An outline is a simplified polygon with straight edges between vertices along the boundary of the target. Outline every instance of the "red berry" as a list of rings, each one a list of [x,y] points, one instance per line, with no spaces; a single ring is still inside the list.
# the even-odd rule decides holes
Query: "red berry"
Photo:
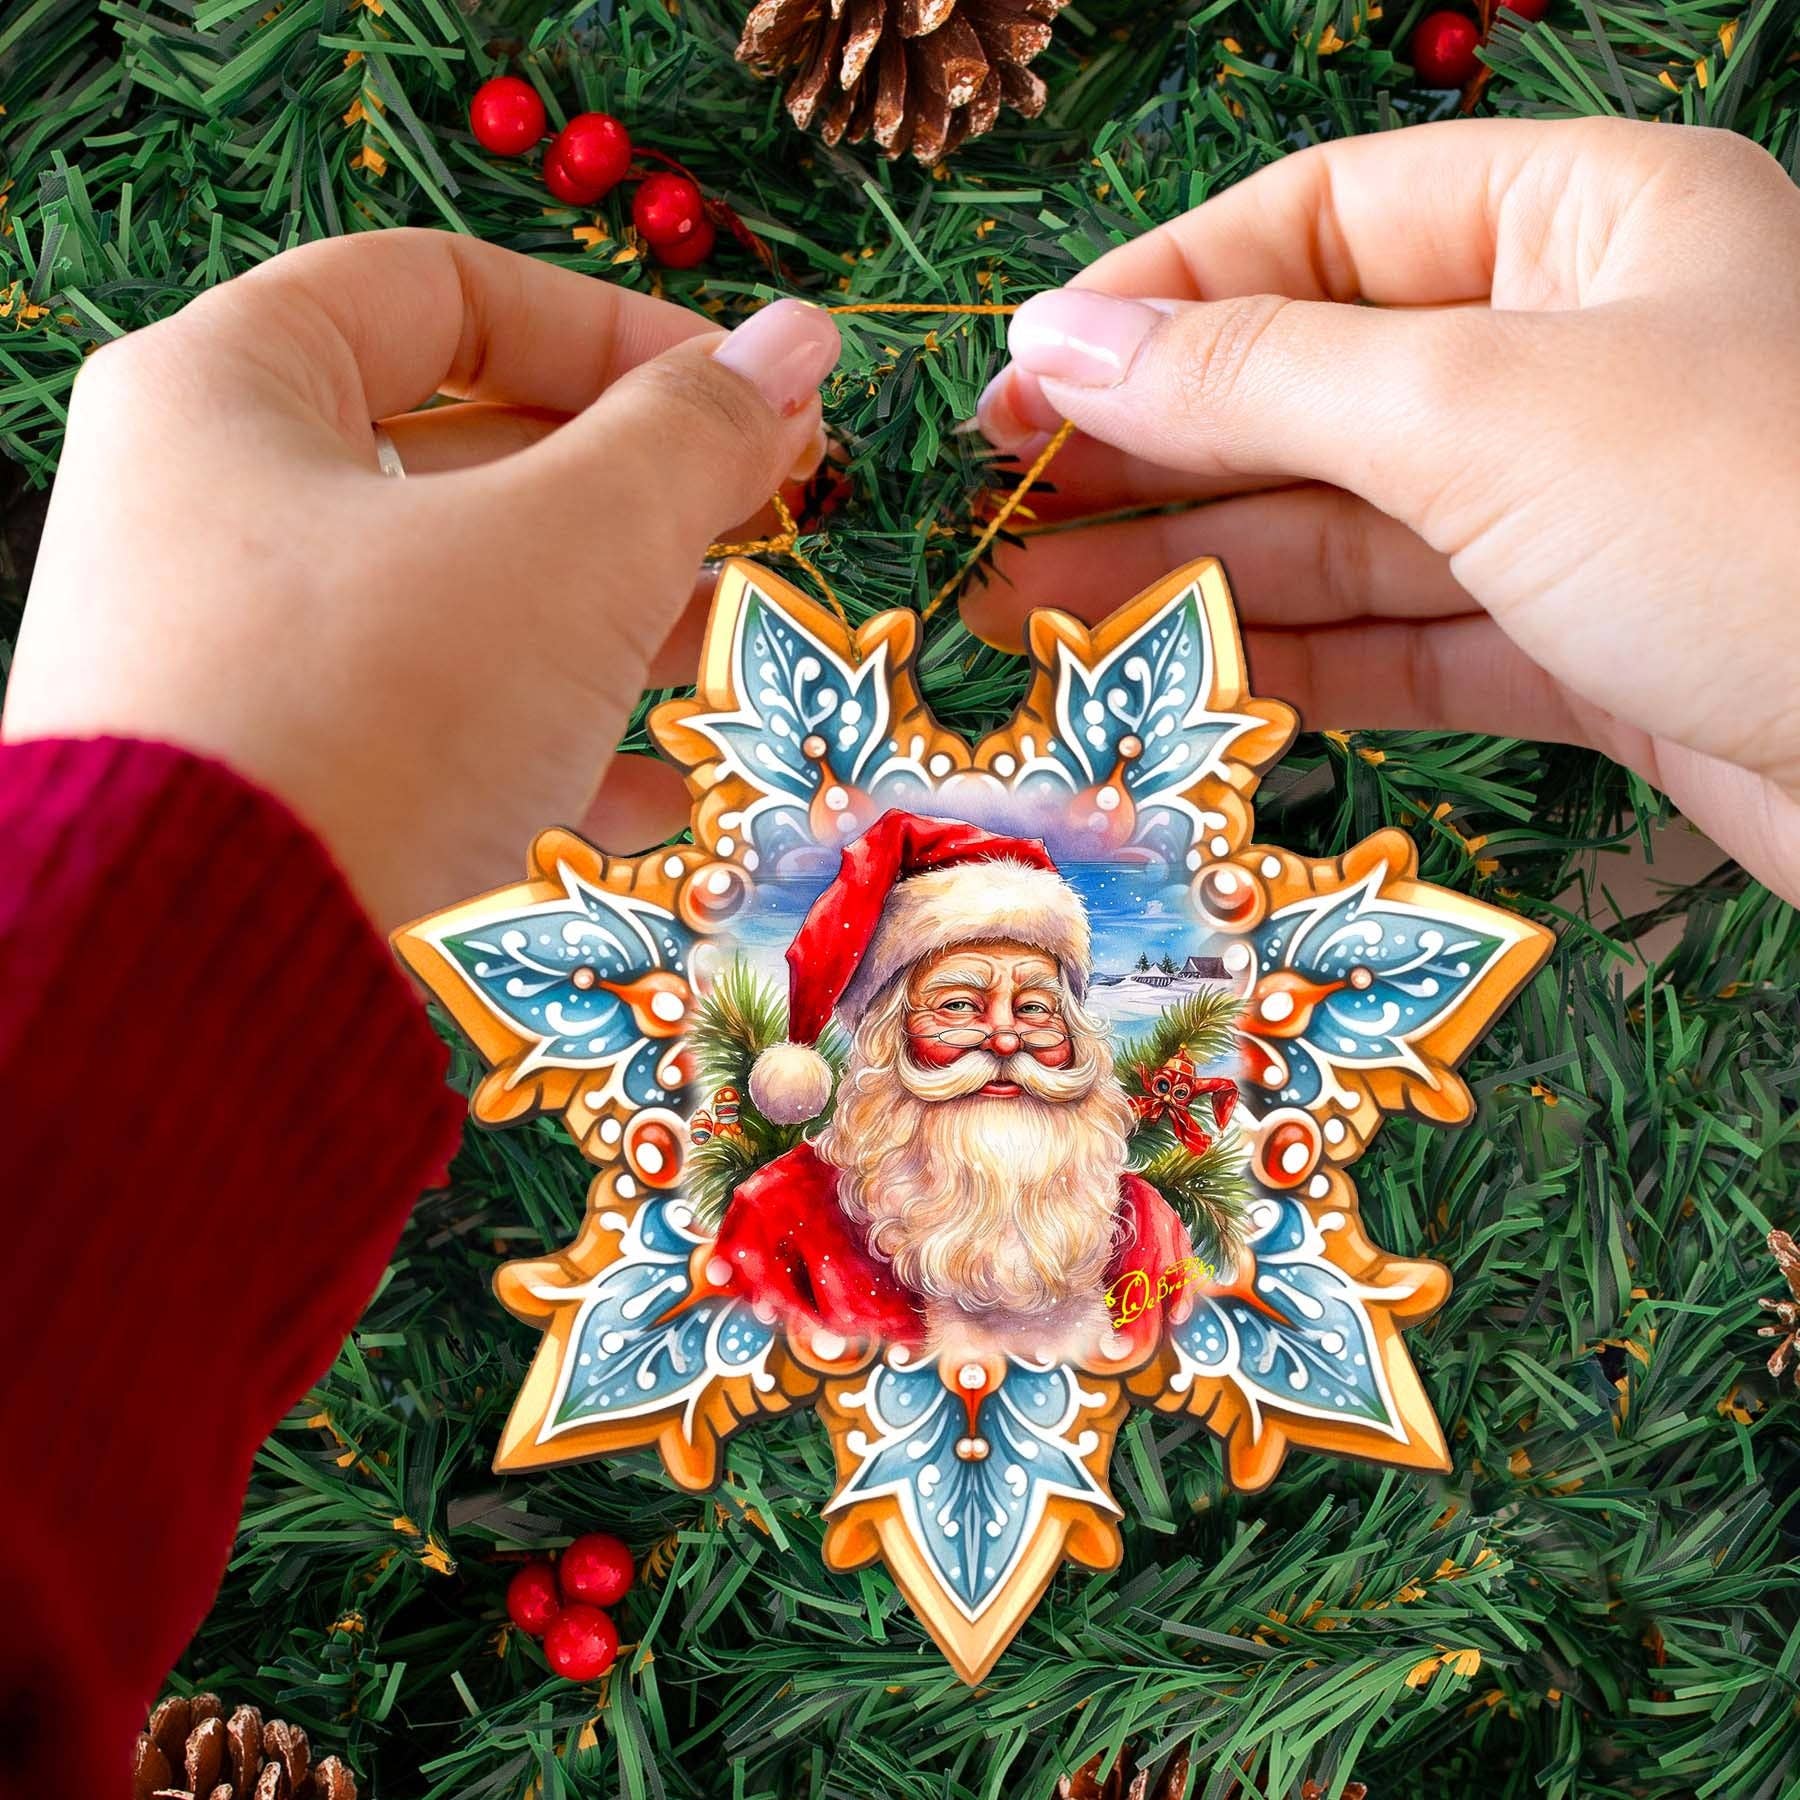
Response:
[[[589,204],[590,192],[563,164],[553,141],[546,150],[541,171],[545,186],[553,197],[568,204],[579,206]]]
[[[589,205],[606,195],[626,174],[632,155],[630,136],[619,120],[601,112],[577,114],[554,138],[546,152],[543,173],[546,184],[555,197],[571,204]]]
[[[1550,9],[1550,0],[1498,0],[1499,6],[1516,14],[1521,18],[1529,22],[1536,22],[1542,20]]]
[[[631,1586],[635,1566],[629,1547],[611,1534],[595,1533],[576,1538],[561,1555],[558,1570],[562,1593],[569,1602],[601,1607],[615,1605]]]
[[[655,256],[660,263],[671,268],[692,268],[705,260],[715,247],[716,235],[711,222],[703,219],[699,227],[689,236],[673,244],[652,245]]]
[[[1411,62],[1423,86],[1438,88],[1461,88],[1475,76],[1480,66],[1476,53],[1481,40],[1480,28],[1474,19],[1456,12],[1440,11],[1426,15],[1415,29],[1411,44]]]
[[[696,183],[686,175],[661,171],[644,178],[633,200],[633,223],[642,238],[660,253],[681,247],[707,223],[701,193]]]
[[[555,1570],[548,1562],[534,1562],[519,1568],[509,1584],[506,1596],[507,1612],[516,1627],[534,1637],[542,1637],[558,1617],[562,1609]]]
[[[545,1635],[544,1654],[555,1674],[572,1681],[594,1680],[611,1668],[619,1643],[617,1629],[609,1615],[594,1606],[578,1604],[565,1607]]]
[[[496,155],[518,157],[538,142],[546,130],[546,109],[536,90],[521,77],[495,76],[478,87],[470,106],[471,131],[483,148]]]

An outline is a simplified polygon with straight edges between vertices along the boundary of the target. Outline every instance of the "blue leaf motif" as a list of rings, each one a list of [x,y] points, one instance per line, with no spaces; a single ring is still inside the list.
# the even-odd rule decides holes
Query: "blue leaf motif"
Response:
[[[888,701],[885,645],[855,667],[752,587],[738,616],[732,652],[733,684],[738,710],[692,716],[686,723],[718,744],[729,766],[761,791],[762,798],[750,808],[744,831],[765,853],[771,848],[758,835],[766,813],[806,809],[824,775],[844,785],[871,786],[878,764],[887,756]],[[816,738],[823,755],[807,756],[804,745]]]
[[[667,910],[630,896],[611,894],[581,881],[566,865],[561,869],[565,895],[513,913],[500,913],[459,930],[445,930],[434,940],[468,985],[510,1027],[534,1043],[518,1074],[543,1066],[618,1071],[614,1079],[626,1097],[638,1105],[654,1104],[671,1096],[655,1079],[666,1049],[642,1032],[629,1006],[614,989],[657,969],[685,975],[694,935]]]
[[[1406,1429],[1397,1418],[1374,1336],[1368,1302],[1374,1293],[1325,1259],[1322,1231],[1298,1200],[1264,1193],[1251,1206],[1249,1248],[1256,1265],[1248,1284],[1254,1304],[1232,1294],[1200,1294],[1189,1317],[1172,1334],[1181,1364],[1170,1389],[1181,1393],[1198,1378],[1227,1377],[1244,1393],[1256,1415],[1266,1406],[1318,1418],[1357,1421],[1404,1442]]]
[[[972,1446],[964,1400],[945,1386],[934,1363],[915,1366],[889,1359],[876,1365],[863,1389],[846,1398],[864,1408],[877,1436],[853,1432],[850,1441],[863,1458],[829,1505],[832,1512],[877,1495],[893,1494],[940,1587],[966,1617],[976,1618],[1000,1591],[1031,1541],[1049,1496],[1062,1493],[1087,1500],[1110,1515],[1118,1509],[1081,1460],[1098,1440],[1077,1425],[1083,1408],[1098,1397],[1083,1392],[1076,1371],[1066,1366],[1041,1368],[1013,1360],[999,1389],[982,1400]]]
[[[574,1426],[645,1414],[696,1401],[714,1379],[748,1373],[760,1389],[774,1386],[764,1366],[776,1327],[762,1323],[741,1299],[714,1295],[672,1314],[690,1292],[689,1255],[704,1240],[692,1230],[690,1210],[679,1200],[657,1198],[646,1202],[625,1227],[619,1257],[588,1284],[560,1377],[562,1388],[543,1429],[545,1439]]]
[[[1288,968],[1332,990],[1318,1000],[1301,1034],[1263,1042],[1286,1062],[1288,1074],[1279,1097],[1285,1104],[1305,1106],[1337,1090],[1331,1067],[1388,1066],[1427,1072],[1411,1045],[1450,1015],[1473,991],[1513,939],[1381,894],[1388,868],[1381,864],[1355,887],[1293,903],[1270,916],[1252,936],[1259,973]],[[1246,1030],[1255,1032],[1255,1013],[1246,1019]]]
[[[1208,771],[1219,769],[1228,746],[1259,722],[1253,717],[1211,711],[1208,704],[1215,658],[1198,586],[1191,586],[1174,597],[1142,627],[1089,670],[1062,647],[1056,703],[1057,737],[1047,748],[1080,787],[1105,782],[1119,764],[1123,740],[1135,737],[1141,749],[1125,765],[1124,784],[1139,812],[1179,812],[1182,849],[1198,816],[1177,797]]]

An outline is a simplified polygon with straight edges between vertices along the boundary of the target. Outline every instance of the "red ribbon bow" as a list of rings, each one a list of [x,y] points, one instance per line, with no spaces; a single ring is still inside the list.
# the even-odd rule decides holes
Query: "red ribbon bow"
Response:
[[[1138,1119],[1147,1124],[1165,1119],[1183,1148],[1198,1157],[1210,1147],[1214,1139],[1195,1116],[1191,1105],[1201,1095],[1210,1099],[1215,1128],[1222,1129],[1230,1118],[1238,1096],[1236,1083],[1228,1077],[1199,1077],[1187,1052],[1183,1050],[1155,1070],[1140,1067],[1138,1074],[1143,1093],[1131,1096],[1131,1105]]]

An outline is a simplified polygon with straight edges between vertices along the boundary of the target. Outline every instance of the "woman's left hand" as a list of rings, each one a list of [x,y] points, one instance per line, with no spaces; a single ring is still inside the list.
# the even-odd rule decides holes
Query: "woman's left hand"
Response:
[[[837,358],[838,334],[827,313],[792,299],[764,308],[727,337],[687,310],[447,232],[397,230],[296,248],[194,300],[179,315],[101,349],[82,370],[6,703],[5,737],[127,735],[172,742],[219,758],[282,797],[322,835],[378,925],[389,926],[515,876],[533,831],[583,819],[656,657],[690,604],[707,544],[754,514],[786,477],[815,465],[823,445],[817,386]],[[661,840],[667,823],[609,782],[599,830],[618,849]],[[386,419],[410,480],[382,478],[372,422]],[[437,394],[461,404],[412,413]]]

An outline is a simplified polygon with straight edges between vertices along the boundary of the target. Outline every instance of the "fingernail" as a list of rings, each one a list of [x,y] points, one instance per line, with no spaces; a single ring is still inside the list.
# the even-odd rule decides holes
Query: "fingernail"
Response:
[[[1041,441],[1060,421],[1060,413],[1048,403],[1035,377],[1010,364],[991,381],[978,402],[974,423],[991,445],[1006,452],[1019,453],[1030,443]]]
[[[840,342],[836,324],[825,310],[793,297],[769,304],[734,329],[713,356],[716,362],[752,383],[772,409],[784,417],[791,416],[815,396],[818,386],[839,358]]]
[[[1161,316],[1156,310],[1139,302],[1087,289],[1061,289],[1033,296],[1013,315],[1008,336],[1009,351],[1016,363],[1033,375],[1095,388],[1111,388],[1123,381],[1138,350]]]

